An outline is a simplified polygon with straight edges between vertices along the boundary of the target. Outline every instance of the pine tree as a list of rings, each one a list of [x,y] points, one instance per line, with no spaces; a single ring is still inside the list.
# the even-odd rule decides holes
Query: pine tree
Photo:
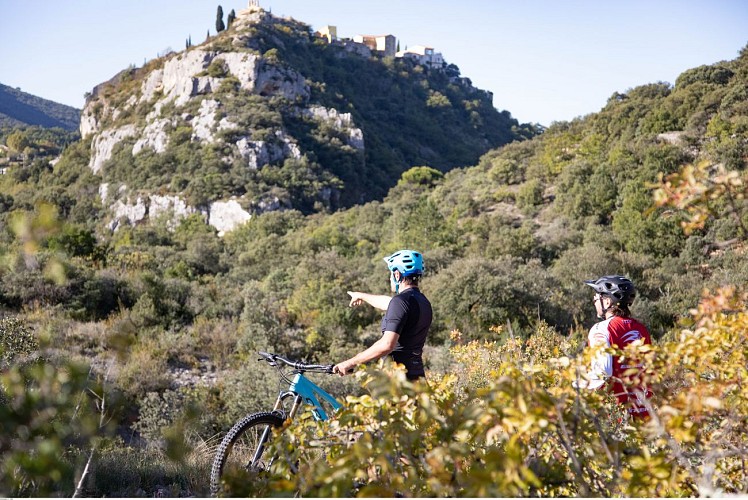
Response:
[[[216,32],[219,33],[225,29],[225,25],[223,21],[223,10],[221,6],[219,5],[217,9],[216,22]]]
[[[236,15],[234,9],[232,9],[228,15],[227,20],[227,27],[230,27],[235,19],[236,17]]]
[[[210,33],[208,29],[207,31],[206,40],[207,42],[210,38]]]

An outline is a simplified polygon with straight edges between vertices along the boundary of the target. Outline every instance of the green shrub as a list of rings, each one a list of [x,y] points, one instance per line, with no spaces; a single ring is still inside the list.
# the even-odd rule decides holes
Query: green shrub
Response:
[[[206,70],[207,75],[216,78],[222,78],[228,75],[228,68],[224,60],[215,58],[217,59],[213,59]]]
[[[50,496],[71,496],[75,489],[76,471],[81,471],[84,464],[80,461],[90,450],[98,436],[103,436],[112,430],[108,426],[111,419],[102,416],[95,404],[104,398],[104,392],[95,382],[89,379],[89,367],[65,362],[54,364],[38,361],[32,364],[11,367],[0,375],[0,382],[5,398],[0,407],[0,470],[0,490],[11,496],[45,497]]]
[[[532,213],[537,207],[543,203],[543,197],[544,187],[541,181],[537,179],[530,179],[519,186],[515,199],[518,207],[527,213]]]
[[[39,348],[38,342],[34,334],[22,320],[12,317],[2,317],[0,320],[0,368],[6,368],[14,363],[17,358],[24,358],[36,352]]]
[[[420,167],[414,167],[404,172],[402,175],[398,185],[410,185],[433,186],[443,179],[444,175],[442,172],[427,166],[422,166]]]

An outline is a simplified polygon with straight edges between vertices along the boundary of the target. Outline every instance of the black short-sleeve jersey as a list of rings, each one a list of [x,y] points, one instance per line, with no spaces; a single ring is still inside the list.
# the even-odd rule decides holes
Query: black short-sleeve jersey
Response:
[[[405,365],[407,369],[409,378],[423,376],[425,372],[422,359],[422,352],[432,320],[432,311],[431,304],[418,288],[409,288],[391,299],[386,313],[381,324],[382,332],[391,331],[399,334],[398,343],[392,354],[394,360]]]

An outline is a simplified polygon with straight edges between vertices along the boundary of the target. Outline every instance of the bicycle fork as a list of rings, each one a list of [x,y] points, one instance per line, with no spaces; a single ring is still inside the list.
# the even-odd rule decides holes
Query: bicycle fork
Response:
[[[303,396],[289,392],[284,392],[279,395],[272,412],[276,412],[283,409],[283,400],[292,395],[294,399],[291,409],[287,415],[285,415],[286,419],[292,419],[295,415],[303,402]],[[265,445],[268,441],[271,433],[272,432],[271,425],[266,425],[259,440],[258,446],[250,463],[250,468],[253,468],[259,461],[264,451]]]

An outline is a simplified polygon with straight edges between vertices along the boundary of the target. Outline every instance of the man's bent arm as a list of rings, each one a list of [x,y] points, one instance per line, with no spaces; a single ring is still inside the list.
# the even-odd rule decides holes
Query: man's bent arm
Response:
[[[385,331],[381,338],[374,343],[370,347],[351,358],[343,362],[339,363],[334,367],[333,372],[344,375],[359,365],[370,361],[378,359],[392,352],[397,345],[399,334],[391,331]]]

